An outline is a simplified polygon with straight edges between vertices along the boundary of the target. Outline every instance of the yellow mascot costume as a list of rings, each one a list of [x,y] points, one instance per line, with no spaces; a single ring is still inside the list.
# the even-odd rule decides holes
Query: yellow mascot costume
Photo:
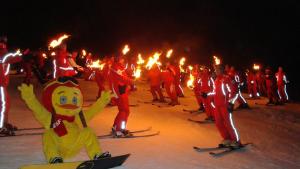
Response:
[[[42,97],[42,105],[37,99],[33,91],[33,86],[24,84],[18,87],[21,93],[21,96],[28,106],[34,113],[35,118],[40,122],[45,129],[43,136],[43,148],[46,159],[50,163],[62,163],[64,158],[67,158],[73,156],[79,152],[81,148],[85,147],[88,155],[90,159],[98,159],[112,156],[108,152],[102,153],[101,149],[96,136],[91,128],[87,127],[86,122],[91,120],[97,113],[102,111],[105,106],[110,102],[111,96],[109,91],[102,92],[101,97],[87,110],[83,112],[82,110],[83,100],[83,96],[76,79],[68,77],[61,77],[56,80],[51,81],[44,89]]]

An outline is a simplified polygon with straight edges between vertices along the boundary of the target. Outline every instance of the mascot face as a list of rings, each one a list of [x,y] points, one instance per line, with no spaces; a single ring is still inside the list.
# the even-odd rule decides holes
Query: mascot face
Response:
[[[73,87],[63,86],[59,86],[53,91],[52,96],[52,105],[55,111],[56,112],[62,115],[71,116],[78,115],[81,110],[83,102],[83,97],[81,92],[80,89]]]

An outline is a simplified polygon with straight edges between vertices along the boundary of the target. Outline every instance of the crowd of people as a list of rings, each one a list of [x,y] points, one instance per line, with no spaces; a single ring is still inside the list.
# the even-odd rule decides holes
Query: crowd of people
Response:
[[[169,61],[163,64],[154,63],[151,67],[143,70],[146,77],[149,82],[153,102],[167,103],[171,106],[175,106],[180,104],[179,98],[185,96],[181,85],[185,84],[191,75],[194,79],[191,89],[192,88],[199,106],[199,111],[204,111],[208,117],[204,120],[210,121],[215,123],[224,140],[222,141],[221,145],[226,146],[240,146],[241,142],[237,130],[234,125],[232,117],[232,112],[236,103],[238,108],[249,108],[247,101],[242,95],[242,90],[248,89],[249,99],[256,99],[262,96],[267,96],[269,100],[267,104],[282,105],[289,100],[286,89],[287,79],[282,67],[279,67],[277,73],[273,73],[270,67],[267,67],[263,73],[260,69],[254,70],[250,69],[243,73],[236,71],[233,66],[218,64],[213,64],[212,68],[195,64],[191,69],[181,70],[178,61]],[[7,133],[12,134],[16,127],[8,122],[9,100],[9,96],[7,92],[9,67],[11,63],[20,62],[25,73],[25,77],[23,82],[27,84],[31,83],[32,71],[40,83],[45,85],[50,79],[68,76],[69,77],[82,77],[87,80],[95,80],[99,89],[97,98],[101,98],[101,92],[108,88],[115,94],[109,105],[118,107],[118,113],[112,126],[112,132],[117,137],[125,137],[131,134],[126,127],[130,111],[129,106],[129,93],[138,89],[134,83],[136,79],[134,73],[137,68],[137,58],[129,58],[122,54],[103,58],[101,62],[101,66],[93,68],[88,66],[93,62],[92,56],[88,54],[84,57],[78,52],[68,52],[66,44],[64,42],[46,54],[42,51],[33,52],[28,49],[23,52],[23,56],[4,58],[7,56],[7,39],[3,36],[0,40],[0,66],[1,124],[1,133]],[[167,95],[169,99],[164,96]]]

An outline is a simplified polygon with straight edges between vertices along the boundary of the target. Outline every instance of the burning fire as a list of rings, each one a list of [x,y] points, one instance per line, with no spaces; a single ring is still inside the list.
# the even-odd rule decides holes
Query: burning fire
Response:
[[[51,48],[54,48],[60,45],[64,39],[66,39],[70,36],[65,34],[64,35],[60,37],[56,40],[56,39],[50,42],[49,46],[49,50]]]
[[[86,54],[86,50],[83,49],[82,51],[82,55],[85,56],[86,56],[87,52]]]
[[[260,65],[256,64],[254,64],[253,67],[254,70],[259,70],[260,69]]]
[[[194,87],[194,81],[195,79],[193,75],[191,74],[190,73],[189,80],[187,82],[187,87],[191,88],[192,90]]]
[[[42,57],[46,59],[47,59],[47,55],[44,53],[42,53]]]
[[[137,64],[139,65],[143,65],[141,64],[145,63],[145,61],[142,57],[141,54],[138,54],[138,59]]]
[[[215,63],[215,65],[220,65],[221,61],[217,56],[213,56]]]
[[[130,50],[129,46],[127,45],[125,45],[122,51],[123,55],[126,55]]]
[[[149,57],[148,61],[146,65],[147,70],[148,69],[152,69],[151,68],[154,64],[161,65],[160,61],[159,63],[159,58],[161,54],[161,53],[156,52],[153,56],[154,57]]]
[[[99,68],[101,70],[104,68],[105,64],[106,63],[99,64],[102,62],[99,60],[95,61],[94,60],[91,64],[87,65],[87,67],[92,68]]]
[[[185,72],[182,66],[185,64],[186,58],[184,57],[182,57],[179,62],[180,73],[181,72]]]
[[[51,56],[55,56],[57,54],[55,52],[51,52]]]
[[[167,58],[170,58],[173,52],[173,49],[172,49],[168,50],[168,51],[166,55]]]
[[[136,67],[138,68],[134,71],[133,76],[136,78],[140,78],[141,76],[141,71],[140,67]]]
[[[193,70],[193,66],[189,65],[188,68],[191,72]]]

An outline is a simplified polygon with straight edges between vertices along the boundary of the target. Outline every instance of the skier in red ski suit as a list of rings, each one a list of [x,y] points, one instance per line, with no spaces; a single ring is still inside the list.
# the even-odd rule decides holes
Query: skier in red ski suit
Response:
[[[216,125],[220,133],[224,140],[222,141],[221,146],[226,146],[237,147],[241,146],[241,142],[236,128],[234,125],[232,117],[233,105],[233,100],[232,85],[230,81],[227,76],[224,75],[224,69],[222,65],[218,65],[214,68],[216,68],[216,77],[213,88],[213,92],[209,93],[208,94],[208,95],[212,95],[214,100],[215,111],[214,116]]]
[[[55,51],[56,55],[54,56],[53,65],[54,67],[53,78],[56,78],[64,76],[73,76],[77,74],[76,70],[72,67],[69,61],[69,58],[72,56],[68,54],[66,44],[61,44],[61,45],[57,47],[56,52]]]
[[[3,134],[14,135],[14,130],[18,129],[16,127],[8,123],[8,114],[10,107],[10,99],[7,91],[7,87],[9,82],[9,76],[10,64],[15,63],[21,61],[21,57],[19,56],[22,54],[16,54],[8,53],[7,48],[7,38],[5,37],[0,37],[0,133]]]
[[[281,103],[283,103],[287,102],[289,98],[287,92],[286,88],[286,84],[288,83],[285,73],[283,71],[282,67],[280,67],[279,66],[278,71],[275,76],[276,76],[278,91],[277,89],[279,97]]]
[[[260,96],[260,95],[257,90],[257,84],[256,79],[254,74],[251,70],[248,72],[247,79],[248,93],[250,98],[255,98]]]
[[[133,76],[136,69],[136,67],[135,58],[133,57],[130,62],[127,63],[125,67],[126,67],[126,72],[128,76],[129,77],[134,78],[134,76]],[[130,90],[132,91],[136,91],[137,89],[135,84],[134,83],[130,85]]]
[[[214,113],[213,115],[214,110],[212,106],[213,105],[212,100],[213,99],[212,97],[207,95],[209,93],[213,91],[213,87],[214,81],[210,75],[209,74],[209,70],[206,68],[204,68],[202,73],[201,77],[198,82],[200,84],[200,88],[201,98],[203,105],[204,106],[207,117],[205,120],[214,121]]]
[[[233,101],[234,104],[236,100],[239,104],[238,108],[249,108],[249,106],[247,102],[243,97],[240,90],[241,84],[240,77],[235,70],[236,69],[232,66],[229,71],[228,76],[230,80],[232,87],[232,93],[234,98]]]
[[[196,98],[197,102],[199,106],[199,111],[204,111],[204,107],[202,102],[201,91],[201,86],[199,82],[200,82],[201,76],[201,72],[199,70],[199,65],[195,65],[192,71],[191,72],[192,76],[195,78],[194,82],[194,86],[193,91]]]
[[[116,96],[116,101],[118,108],[119,111],[115,119],[112,130],[113,130],[114,135],[118,137],[123,137],[131,134],[126,129],[126,128],[128,117],[130,112],[129,111],[129,100],[128,96],[129,92],[128,89],[128,85],[131,85],[133,82],[133,80],[127,76],[127,75],[124,62],[125,62],[125,58],[124,60],[123,56],[119,56],[115,61],[110,69],[110,72],[109,77],[111,81],[111,88],[113,92]]]
[[[259,69],[256,73],[255,77],[256,83],[257,81],[257,85],[258,93],[261,95],[266,95],[266,89],[265,78],[263,74]]]
[[[165,100],[161,90],[161,73],[160,69],[157,64],[154,64],[150,70],[148,72],[148,79],[150,83],[150,91],[153,97],[153,102],[157,101],[161,102],[165,102]],[[158,98],[159,95],[159,100]]]
[[[267,95],[269,100],[267,104],[267,105],[272,104],[277,104],[275,105],[279,104],[278,100],[278,96],[276,92],[277,87],[276,84],[276,79],[273,74],[271,70],[271,68],[266,68],[265,73],[266,81]]]
[[[168,68],[172,70],[174,73],[174,80],[175,90],[178,97],[184,97],[184,93],[182,88],[181,85],[181,74],[179,66],[180,65],[176,65],[177,63],[175,61],[174,65],[170,64],[169,63]],[[174,66],[175,64],[176,66]]]
[[[171,69],[167,67],[164,71],[164,68],[161,72],[161,77],[164,84],[164,87],[167,93],[171,100],[172,101],[168,104],[174,106],[176,105],[179,105],[177,94],[175,88],[174,80],[175,74],[174,70]]]

